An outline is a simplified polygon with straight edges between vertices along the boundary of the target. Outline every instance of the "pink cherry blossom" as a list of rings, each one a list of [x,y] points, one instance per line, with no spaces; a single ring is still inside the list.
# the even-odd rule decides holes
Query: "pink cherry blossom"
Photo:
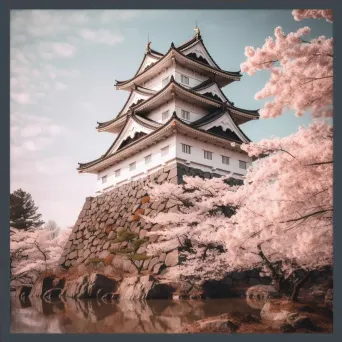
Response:
[[[309,41],[304,38],[310,33],[310,27],[303,27],[295,32],[285,33],[280,26],[274,30],[275,39],[269,36],[265,41],[265,43],[260,49],[249,46],[245,48],[246,61],[241,64],[241,71],[253,76],[257,71],[270,70],[270,78],[264,87],[254,96],[258,100],[271,98],[260,111],[261,118],[273,118],[281,115],[287,110],[293,110],[296,116],[301,116],[309,110],[314,118],[325,117],[331,117],[333,112],[332,100],[333,92],[333,39],[322,36]],[[307,18],[325,18],[332,22],[332,10],[296,10],[292,12],[296,20]]]

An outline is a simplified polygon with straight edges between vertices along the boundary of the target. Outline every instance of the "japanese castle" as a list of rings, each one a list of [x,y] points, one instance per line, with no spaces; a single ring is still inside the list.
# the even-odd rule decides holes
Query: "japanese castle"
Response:
[[[115,134],[115,139],[109,149],[98,159],[85,163],[79,163],[78,172],[83,173],[92,173],[98,176],[97,194],[146,176],[174,163],[179,163],[208,172],[224,175],[230,175],[235,178],[242,179],[253,160],[240,148],[241,144],[250,141],[239,126],[251,120],[259,119],[258,110],[247,110],[236,107],[224,94],[221,88],[241,79],[240,72],[225,71],[217,65],[204,45],[199,29],[196,27],[194,37],[181,45],[176,47],[173,43],[165,54],[156,51],[151,48],[151,41],[147,45],[145,54],[137,73],[131,78],[124,81],[116,81],[116,89],[128,91],[129,93],[126,103],[114,119],[106,122],[98,123],[97,131]]]

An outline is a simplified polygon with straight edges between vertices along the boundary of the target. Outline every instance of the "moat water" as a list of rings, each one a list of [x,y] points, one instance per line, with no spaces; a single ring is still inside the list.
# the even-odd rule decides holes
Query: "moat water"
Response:
[[[107,303],[99,299],[80,300],[68,299],[63,301],[59,300],[48,302],[41,299],[28,300],[24,301],[11,297],[11,319],[10,332],[15,333],[175,333],[179,332],[184,324],[190,324],[198,320],[231,312],[249,313],[259,315],[260,310],[251,307],[247,304],[245,299],[219,299],[197,300],[175,300],[119,301]]]

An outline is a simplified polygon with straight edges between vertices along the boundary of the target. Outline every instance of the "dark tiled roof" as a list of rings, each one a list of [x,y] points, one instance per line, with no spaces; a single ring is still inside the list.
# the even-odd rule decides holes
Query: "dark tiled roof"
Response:
[[[226,110],[221,108],[217,110],[216,110],[211,113],[210,113],[199,119],[191,123],[192,124],[190,125],[195,127],[201,125],[205,123],[208,123],[214,120],[222,115]]]
[[[196,90],[196,91],[207,88],[209,86],[215,83],[211,78],[209,78],[206,80],[194,87],[192,87],[192,90]]]
[[[215,120],[221,116],[227,111],[229,111],[229,108],[222,108],[220,109],[215,111],[191,123],[191,126],[196,127],[201,126],[205,124],[209,123]],[[250,140],[247,135],[243,132],[237,124],[233,116],[231,114],[230,116],[231,118],[235,124],[237,128],[245,138],[249,141],[251,141]],[[240,141],[239,137],[238,140]]]
[[[238,141],[242,143],[242,140],[238,137],[236,133],[228,129],[227,130],[223,130],[222,127],[212,127],[212,128],[206,131],[207,132],[229,139]]]
[[[239,143],[242,141],[239,139],[237,140],[227,135],[221,135],[211,132],[202,130],[193,126],[193,125],[185,123],[185,122],[178,118],[175,111],[173,114],[167,122],[158,128],[153,132],[149,134],[139,138],[136,140],[132,141],[127,145],[121,148],[121,150],[123,150],[146,139],[150,138],[150,134],[154,134],[156,133],[169,124],[172,120],[176,120],[182,124],[191,128],[197,131],[216,136],[226,139],[229,141],[234,141]],[[108,158],[112,155],[108,155],[108,153],[111,149],[117,139],[115,139],[115,141],[107,152],[99,158],[87,163],[78,163],[79,165],[78,170],[82,170],[94,165]],[[120,132],[119,136],[122,133]]]
[[[129,137],[122,141],[122,142],[118,148],[117,150],[119,150],[130,144],[135,141],[146,135],[146,133],[142,132],[138,132],[132,137],[134,138]]]
[[[160,63],[169,53],[172,49],[175,50],[184,57],[195,62],[213,70],[216,70],[227,75],[238,77],[242,76],[240,72],[241,71],[236,72],[226,71],[221,69],[215,68],[202,62],[193,59],[184,54],[174,47],[173,43],[170,48],[166,54],[164,56],[154,63],[153,67],[154,66]],[[130,82],[135,79],[138,75],[136,74],[135,76],[130,79],[124,81],[120,81],[116,80],[116,85],[122,85]],[[143,70],[139,75],[139,76],[143,74],[149,70],[150,68]]]

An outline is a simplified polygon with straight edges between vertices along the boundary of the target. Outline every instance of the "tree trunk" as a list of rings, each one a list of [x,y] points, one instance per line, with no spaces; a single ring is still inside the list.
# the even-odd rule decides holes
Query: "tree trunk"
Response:
[[[298,301],[298,297],[300,289],[304,284],[310,277],[311,276],[311,272],[308,272],[305,276],[294,284],[291,296],[291,301]]]

